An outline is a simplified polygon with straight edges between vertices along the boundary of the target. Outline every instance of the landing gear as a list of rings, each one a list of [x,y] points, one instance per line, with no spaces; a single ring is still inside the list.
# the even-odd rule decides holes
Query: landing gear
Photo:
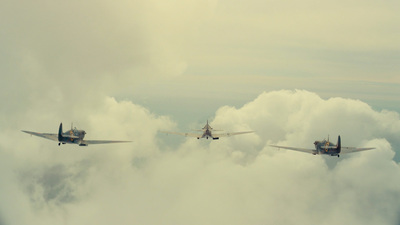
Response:
[[[339,153],[338,156],[337,154],[338,158],[340,157]]]
[[[58,146],[62,145],[60,144],[62,143],[58,143]]]

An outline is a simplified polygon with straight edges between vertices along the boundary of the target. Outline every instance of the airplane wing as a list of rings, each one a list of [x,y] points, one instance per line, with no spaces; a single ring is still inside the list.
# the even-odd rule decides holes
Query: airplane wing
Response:
[[[106,140],[83,140],[79,143],[82,144],[86,145],[93,144],[101,144],[116,143],[122,143],[133,142],[131,141],[122,141]]]
[[[22,130],[22,132],[23,132],[33,135],[44,138],[55,141],[58,141],[58,134],[42,133],[27,131]]]
[[[164,131],[160,131],[160,132],[168,134],[172,134],[179,135],[187,137],[192,137],[201,138],[203,134],[199,133],[186,133],[178,132]]]
[[[314,149],[297,148],[293,147],[279,146],[275,145],[269,145],[273,147],[286,149],[296,151],[308,153],[313,154],[317,154],[317,151]]]
[[[347,147],[341,147],[341,154],[345,154],[350,153],[363,151],[375,149],[376,148],[363,148]]]
[[[244,134],[248,133],[252,133],[255,131],[246,131],[244,132],[239,132],[223,133],[212,133],[212,136],[216,138],[223,137],[231,137],[229,136]]]

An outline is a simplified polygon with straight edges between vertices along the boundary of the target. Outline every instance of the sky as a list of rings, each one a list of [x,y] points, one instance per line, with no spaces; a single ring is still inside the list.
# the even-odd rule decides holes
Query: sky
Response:
[[[396,1],[255,1],[218,0],[128,1],[14,1],[4,0],[0,9],[0,102],[0,221],[0,225],[27,224],[343,224],[400,224],[400,31],[400,3]],[[132,140],[132,143],[86,146],[64,145],[59,147],[56,142],[24,134],[21,130],[55,133],[61,121],[67,130],[70,123],[87,132],[86,139]],[[319,156],[272,148],[271,144],[313,148],[313,142],[329,137],[334,142],[340,134],[343,146],[377,148],[369,151],[335,157]],[[208,119],[214,128],[230,132],[252,130],[256,132],[213,141],[193,139],[159,133],[164,130],[185,132],[203,127]]]

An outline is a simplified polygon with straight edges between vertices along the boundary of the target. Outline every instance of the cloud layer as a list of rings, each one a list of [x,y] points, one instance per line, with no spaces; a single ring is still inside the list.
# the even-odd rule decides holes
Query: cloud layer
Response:
[[[57,143],[23,134],[3,133],[0,150],[3,183],[1,187],[1,224],[52,224],[56,223],[75,224],[107,224],[111,222],[123,224],[261,224],[269,223],[282,224],[336,224],[340,223],[365,224],[399,224],[400,167],[393,159],[400,143],[390,140],[400,131],[400,122],[398,113],[385,111],[377,112],[364,103],[356,100],[339,98],[323,99],[309,91],[282,91],[263,93],[254,100],[239,108],[224,106],[217,111],[211,124],[214,128],[233,131],[254,129],[256,133],[212,141],[187,139],[175,148],[164,145],[158,130],[172,129],[176,126],[166,117],[154,115],[147,109],[128,101],[116,101],[112,98],[105,98],[92,114],[86,116],[88,122],[81,126],[88,132],[87,138],[94,139],[109,138],[134,139],[133,144],[90,146],[83,148],[70,145],[58,147]],[[314,140],[324,138],[328,133],[333,136],[342,135],[342,144],[349,146],[374,146],[376,150],[335,157],[316,156],[270,148],[267,144],[276,143],[309,148]],[[184,138],[177,136],[167,136],[171,138]]]

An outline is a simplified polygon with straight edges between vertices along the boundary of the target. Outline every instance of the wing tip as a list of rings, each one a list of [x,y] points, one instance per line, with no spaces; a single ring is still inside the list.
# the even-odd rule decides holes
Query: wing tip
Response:
[[[34,132],[22,130],[20,131],[28,134],[31,134],[31,136]]]

